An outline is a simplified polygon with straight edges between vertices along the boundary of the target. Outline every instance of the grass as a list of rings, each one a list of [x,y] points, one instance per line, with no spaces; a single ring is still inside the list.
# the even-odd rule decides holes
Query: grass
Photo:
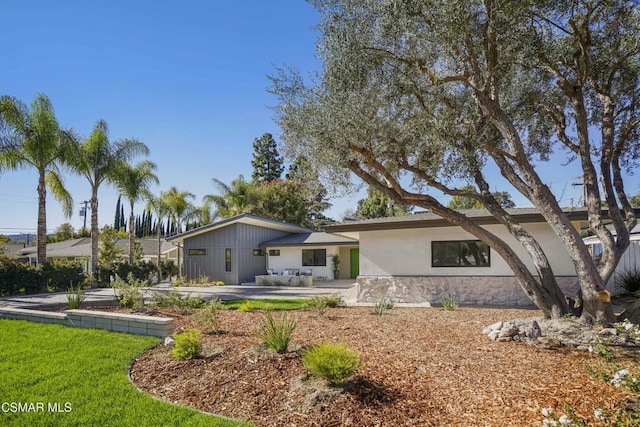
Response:
[[[136,389],[127,378],[128,367],[132,360],[145,349],[158,343],[158,338],[95,330],[67,328],[62,326],[11,320],[0,320],[0,334],[2,341],[0,348],[0,402],[43,403],[44,410],[37,412],[0,412],[0,425],[23,426],[131,425],[142,426],[175,425],[186,426],[235,426],[243,424],[160,401]],[[69,412],[50,412],[48,406],[56,403]]]
[[[310,301],[309,299],[250,299],[252,310],[299,310],[305,308]],[[235,299],[233,300],[225,300],[221,301],[223,305],[232,310],[237,310],[247,299]]]

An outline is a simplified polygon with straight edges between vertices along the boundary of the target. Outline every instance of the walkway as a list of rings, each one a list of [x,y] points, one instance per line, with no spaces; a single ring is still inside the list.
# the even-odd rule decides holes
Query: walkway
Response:
[[[350,280],[325,281],[314,287],[287,287],[257,286],[250,284],[238,286],[202,287],[173,287],[169,282],[164,282],[150,288],[142,289],[151,292],[161,292],[165,293],[172,290],[177,290],[183,295],[199,295],[204,299],[211,299],[214,295],[223,300],[240,299],[310,298],[318,296],[327,296],[339,293],[348,304],[355,304],[355,289],[354,282]],[[14,307],[34,309],[55,310],[65,308],[67,304],[67,295],[63,292],[31,295],[22,295],[0,298],[0,307]],[[100,288],[86,291],[85,305],[107,306],[116,304],[113,288]]]

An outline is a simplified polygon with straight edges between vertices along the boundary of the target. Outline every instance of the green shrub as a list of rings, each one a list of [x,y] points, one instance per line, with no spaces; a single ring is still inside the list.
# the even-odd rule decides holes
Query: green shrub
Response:
[[[23,263],[4,263],[0,264],[0,296],[4,296],[22,294],[31,294],[49,291],[65,291],[70,287],[77,287],[83,285],[87,278],[81,266],[75,262],[63,261],[57,261],[41,266],[35,266]]]
[[[140,288],[142,284],[131,276],[129,276],[126,281],[118,276],[117,275],[112,284],[114,290],[114,294],[118,302],[120,307],[138,309],[144,308],[144,294]]]
[[[340,294],[332,294],[332,295],[325,297],[324,298],[327,307],[332,308],[342,307],[346,306],[346,304],[343,298]]]
[[[82,304],[86,297],[84,290],[80,285],[75,290],[71,285],[67,291],[67,305],[69,309],[80,309]]]
[[[223,286],[226,284],[222,281],[215,281],[214,284],[216,286]]]
[[[316,316],[320,317],[325,315],[327,307],[327,300],[323,297],[314,297],[305,305],[305,309],[315,312]]]
[[[161,262],[161,268],[162,278],[165,279],[170,279],[174,276],[177,276],[178,272],[178,268],[174,260],[170,259],[166,259]]]
[[[454,296],[450,295],[447,295],[441,299],[441,303],[443,307],[446,311],[454,311],[459,307],[459,303],[458,299]]]
[[[165,307],[184,310],[192,310],[200,308],[206,305],[208,303],[198,295],[194,296],[188,294],[183,298],[179,291],[173,290],[165,294],[159,293],[154,294],[153,299],[155,304],[159,307]]]
[[[362,366],[358,355],[350,350],[342,343],[337,345],[324,343],[309,348],[304,354],[302,358],[302,362],[306,369],[314,375],[328,380],[331,384],[338,385],[342,384],[356,372]]]
[[[267,312],[264,316],[257,334],[264,344],[278,353],[282,354],[287,352],[288,346],[292,335],[295,330],[297,323],[295,319],[289,319],[285,311],[280,318],[276,319],[271,312]]]
[[[246,300],[238,307],[237,311],[240,312],[250,312],[253,310],[253,306],[250,300]]]
[[[640,291],[640,271],[636,270],[628,270],[617,276],[615,280],[616,284],[624,289],[628,293],[635,293]]]
[[[373,313],[380,316],[384,314],[385,311],[392,309],[395,305],[395,301],[392,299],[386,298],[382,298],[382,299],[375,303]]]
[[[202,351],[202,339],[199,331],[195,329],[187,329],[183,333],[175,335],[175,346],[172,352],[173,357],[178,360],[188,360],[198,358]]]
[[[197,325],[206,332],[215,334],[219,332],[218,315],[219,310],[224,309],[224,306],[215,295],[208,304],[196,311],[193,317]]]

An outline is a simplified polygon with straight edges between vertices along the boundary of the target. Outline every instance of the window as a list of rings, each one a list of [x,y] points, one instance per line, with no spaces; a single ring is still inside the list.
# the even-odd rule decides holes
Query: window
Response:
[[[253,251],[253,255],[256,256],[262,256],[264,255],[264,251],[261,249],[254,249]]]
[[[231,253],[231,248],[226,248],[225,251],[225,270],[226,272],[230,272],[232,271],[231,266],[231,258],[232,260]]]
[[[268,256],[280,256],[280,250],[272,249],[273,250],[269,250],[268,254],[270,255]]]
[[[315,249],[311,250],[302,250],[302,266],[326,266],[326,249]]]
[[[490,247],[481,241],[471,240],[465,241],[432,241],[432,267],[490,267]]]
[[[189,249],[188,252],[189,255],[206,255],[206,249]]]

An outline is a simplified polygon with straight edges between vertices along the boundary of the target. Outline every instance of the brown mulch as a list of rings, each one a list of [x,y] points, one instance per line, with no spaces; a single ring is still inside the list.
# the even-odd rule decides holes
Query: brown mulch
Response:
[[[604,361],[596,355],[566,347],[546,350],[519,343],[503,343],[492,341],[480,333],[483,327],[500,320],[541,316],[539,311],[463,307],[451,313],[439,308],[395,308],[381,316],[372,315],[368,307],[330,308],[325,317],[317,317],[311,312],[291,312],[298,322],[289,354],[278,355],[263,348],[254,333],[263,316],[261,312],[240,313],[231,310],[219,313],[221,335],[205,335],[205,358],[188,361],[173,361],[168,347],[160,345],[139,356],[132,365],[131,377],[140,388],[163,399],[239,420],[247,420],[258,426],[441,426],[445,425],[474,426],[526,426],[543,424],[542,408],[551,407],[562,414],[567,404],[579,415],[593,424],[595,407],[609,412],[624,406],[631,394],[587,373],[587,367],[605,367]],[[361,356],[364,366],[344,388],[330,388],[322,381],[308,377],[301,362],[300,349],[319,342],[344,343]],[[177,331],[193,326],[190,317],[161,308],[160,314],[175,316]],[[622,358],[615,360],[622,366],[637,369],[637,359]]]

